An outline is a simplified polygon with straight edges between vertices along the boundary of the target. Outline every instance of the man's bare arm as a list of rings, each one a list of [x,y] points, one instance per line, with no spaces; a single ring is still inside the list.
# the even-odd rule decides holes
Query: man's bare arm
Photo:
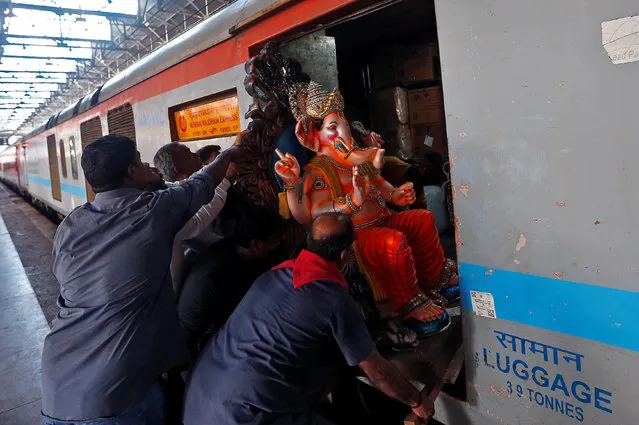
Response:
[[[394,365],[384,358],[375,350],[370,356],[359,364],[359,366],[369,379],[372,384],[387,395],[411,407],[418,406],[421,402],[421,394],[399,371]]]
[[[411,407],[414,413],[424,421],[428,421],[432,416],[434,412],[433,402],[428,396],[419,392],[401,373],[393,364],[384,358],[375,350],[370,356],[359,364],[359,366],[370,380],[372,384],[387,395]]]

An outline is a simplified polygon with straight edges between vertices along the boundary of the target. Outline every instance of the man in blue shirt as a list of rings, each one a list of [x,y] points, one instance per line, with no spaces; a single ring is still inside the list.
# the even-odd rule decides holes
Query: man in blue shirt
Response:
[[[163,424],[163,395],[159,382],[162,373],[180,364],[185,358],[186,350],[184,338],[178,319],[169,270],[174,236],[200,207],[211,200],[216,186],[225,176],[229,164],[237,156],[239,148],[232,148],[220,154],[215,160],[182,185],[154,192],[144,192],[149,174],[133,141],[123,136],[108,135],[93,142],[84,149],[81,162],[85,177],[96,193],[95,200],[77,208],[59,225],[53,244],[53,272],[60,284],[59,313],[52,323],[52,329],[45,339],[42,357],[42,407],[44,425],[99,423],[103,425]]]
[[[312,413],[343,363],[361,367],[372,383],[388,395],[412,407],[419,417],[427,419],[432,415],[432,402],[404,378],[396,367],[379,355],[353,300],[349,295],[346,282],[339,268],[349,255],[354,236],[353,224],[348,216],[334,213],[318,216],[313,222],[305,250],[295,259],[285,262],[264,274],[256,281],[223,327],[202,352],[192,374],[187,390],[183,420],[185,425],[220,424],[228,425],[271,424],[314,424],[326,422]]]

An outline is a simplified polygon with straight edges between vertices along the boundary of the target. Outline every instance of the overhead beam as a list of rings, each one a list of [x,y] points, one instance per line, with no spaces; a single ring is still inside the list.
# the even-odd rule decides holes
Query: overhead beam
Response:
[[[32,97],[30,96],[22,95],[18,97],[12,96],[6,97],[8,96],[2,97],[2,93],[13,92],[22,92],[31,94],[40,93],[53,93],[57,91],[57,89],[55,90],[32,90],[34,89],[26,90],[9,90],[3,89],[3,88],[0,84],[0,100],[9,98],[14,99],[16,99],[24,97]],[[43,98],[41,97],[34,97],[37,98]]]
[[[111,39],[98,39],[82,38],[74,37],[58,36],[60,37],[54,36],[50,36],[22,35],[6,33],[2,37],[18,38],[27,39],[44,39],[58,41],[75,41],[84,42],[101,43],[99,42],[106,43],[111,42]]]
[[[32,91],[28,92],[23,90],[22,91],[8,90],[0,90],[0,100],[13,99],[26,97],[36,99],[50,99],[50,96],[34,96],[30,93],[37,94],[44,93],[55,94],[55,91],[50,90],[45,92],[43,91]],[[24,93],[26,94],[14,95],[16,93]]]
[[[0,81],[11,81],[19,83],[33,83],[56,82],[61,82],[63,83],[67,81],[67,77],[50,76],[46,76],[38,77],[33,75],[21,76],[17,76],[14,74],[9,74],[5,75],[0,72]]]
[[[9,46],[18,46],[24,48],[33,47],[31,46],[39,47],[56,48],[60,48],[67,49],[65,48],[78,49],[88,49],[93,50],[95,46],[85,46],[51,45],[39,43],[35,43],[31,44],[27,43],[13,43],[6,41],[2,45]],[[111,51],[121,51],[128,52],[129,50],[124,48],[120,48],[112,46],[97,46],[98,48]],[[104,43],[104,41],[93,41],[94,43],[99,44]]]
[[[18,99],[14,100],[6,99],[1,99],[0,101],[0,105],[5,105],[3,106],[12,105],[18,105],[23,104],[21,105],[39,106],[43,104],[43,103],[39,98],[37,102],[32,102],[24,101],[24,99]]]
[[[101,16],[110,19],[135,19],[137,15],[124,14],[124,13],[109,12],[97,10],[87,10],[83,9],[67,8],[35,4],[28,4],[12,2],[10,7],[14,9],[36,10],[43,11],[52,12],[58,15],[70,14],[71,15],[86,15]]]
[[[24,90],[20,90],[2,89],[0,86],[0,99],[14,99],[20,97],[43,98],[43,96],[33,96],[30,94],[49,93],[55,93],[57,90],[53,90],[43,91],[44,90],[36,91],[37,90],[30,91]]]
[[[44,79],[18,79],[4,78],[0,77],[0,84],[31,84],[35,83],[58,84],[63,84],[67,82],[66,80],[56,79],[52,79],[48,80]]]
[[[2,54],[2,58],[6,58],[29,59],[37,59],[48,60],[61,59],[77,61],[91,61],[91,58],[70,57],[66,56],[49,56],[45,57],[41,56],[19,55],[10,55]]]
[[[44,70],[40,71],[36,70],[18,70],[4,69],[0,69],[0,74],[3,73],[23,73],[44,74],[64,74],[71,75],[77,73],[74,71],[52,71]]]

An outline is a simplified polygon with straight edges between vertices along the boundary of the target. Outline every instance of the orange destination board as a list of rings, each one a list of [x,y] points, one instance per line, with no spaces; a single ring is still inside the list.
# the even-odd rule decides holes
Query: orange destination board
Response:
[[[231,135],[240,133],[239,104],[237,96],[232,96],[227,98],[217,100],[197,106],[187,108],[174,112],[174,116],[177,130],[178,139],[184,141],[198,139]]]

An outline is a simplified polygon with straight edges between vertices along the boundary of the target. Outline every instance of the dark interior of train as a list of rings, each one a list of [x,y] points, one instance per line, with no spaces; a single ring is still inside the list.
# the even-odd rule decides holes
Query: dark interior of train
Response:
[[[384,138],[387,155],[397,156],[408,164],[421,166],[429,210],[440,216],[440,238],[448,258],[457,258],[451,207],[446,203],[448,150],[446,135],[434,2],[421,0],[404,0],[360,17],[333,25],[326,25],[325,29],[290,41],[282,46],[282,55],[299,61],[308,76],[324,85],[338,85],[345,99],[347,117],[351,122],[358,121]],[[421,382],[434,393],[443,391],[461,400],[466,399],[460,317],[458,315],[450,329],[441,334],[423,341],[417,349],[388,354],[411,379]],[[373,418],[375,423],[393,423],[406,412],[405,407],[388,400],[375,390],[356,381],[340,400],[351,408],[359,406],[348,415],[360,412],[362,416],[348,418],[356,421]]]

